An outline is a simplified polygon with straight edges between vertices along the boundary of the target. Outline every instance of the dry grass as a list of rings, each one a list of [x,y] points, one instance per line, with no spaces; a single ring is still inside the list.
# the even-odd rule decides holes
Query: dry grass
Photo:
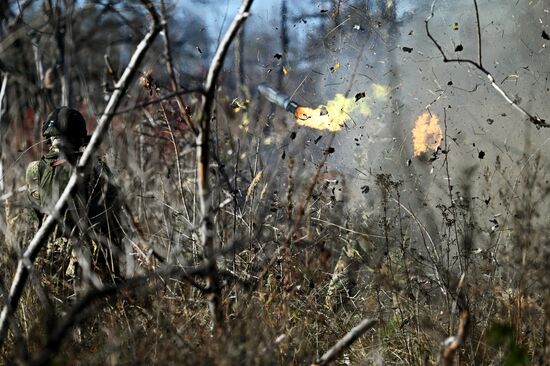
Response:
[[[220,249],[238,240],[238,247],[218,260],[220,266],[241,279],[222,271],[225,329],[222,337],[212,337],[205,295],[186,281],[154,277],[144,285],[95,302],[82,321],[65,340],[54,362],[61,364],[259,364],[303,364],[314,361],[363,318],[378,318],[380,323],[347,350],[340,362],[355,364],[432,364],[438,362],[442,342],[456,331],[458,319],[457,296],[463,294],[472,318],[465,339],[454,360],[462,364],[525,364],[545,361],[550,308],[546,270],[549,227],[543,215],[549,191],[538,158],[527,162],[518,181],[502,187],[501,198],[509,210],[493,232],[486,230],[478,218],[485,204],[468,198],[468,187],[462,187],[463,197],[434,210],[443,226],[440,237],[428,236],[429,226],[419,213],[400,203],[404,186],[387,175],[377,177],[377,186],[370,188],[377,197],[377,210],[367,218],[361,213],[347,211],[345,192],[339,203],[333,193],[333,180],[320,177],[313,190],[302,221],[285,251],[276,252],[293,224],[296,208],[301,204],[312,177],[296,170],[295,163],[286,165],[286,174],[270,170],[262,155],[255,151],[255,137],[246,143],[241,140],[238,164],[235,155],[235,141],[221,137],[226,133],[219,131],[214,145],[219,161],[226,162],[223,174],[219,165],[212,166],[215,205],[230,199],[215,215],[216,239]],[[182,160],[183,187],[189,218],[179,191],[172,141],[164,137],[164,128],[144,125],[135,130],[114,128],[113,141],[125,140],[125,144],[113,143],[107,154],[140,230],[143,242],[170,256],[173,263],[200,263],[202,256],[192,225],[197,223],[193,166],[183,130],[175,131]],[[19,363],[40,351],[55,320],[38,297],[41,281],[35,280],[26,293],[17,316],[20,340],[14,331],[3,351],[5,364]],[[24,196],[9,199],[8,226],[18,245],[25,245],[35,226],[25,217]],[[349,254],[345,262],[351,279],[348,293],[338,293],[327,299],[332,276],[342,248]],[[14,272],[17,246],[5,245],[1,257],[3,290]],[[256,288],[250,287],[273,255],[279,256]],[[61,318],[71,304],[54,301],[55,315]],[[13,175],[14,187],[22,183],[19,176]],[[465,273],[463,285],[458,285],[461,274]]]

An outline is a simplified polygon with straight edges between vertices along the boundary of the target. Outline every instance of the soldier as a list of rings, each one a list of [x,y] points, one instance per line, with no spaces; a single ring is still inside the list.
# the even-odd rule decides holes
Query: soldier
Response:
[[[359,291],[357,282],[358,278],[358,273],[364,263],[361,252],[357,248],[357,244],[348,242],[342,249],[339,257],[332,274],[329,284],[325,301],[326,305],[334,311],[343,306],[347,306],[349,302],[355,298]]]
[[[100,159],[96,159],[85,173],[85,178],[69,201],[48,244],[46,258],[43,258],[45,266],[51,272],[44,277],[46,283],[53,283],[57,289],[65,288],[72,282],[73,287],[93,285],[100,286],[102,282],[116,280],[120,272],[118,258],[121,254],[122,229],[119,220],[119,215],[122,206],[117,187],[113,186],[111,171]],[[27,167],[26,179],[30,200],[36,217],[40,223],[52,210],[66,186],[88,140],[85,119],[76,109],[61,107],[54,110],[43,125],[42,134],[51,145],[48,151],[40,160],[31,162]],[[81,280],[75,281],[77,275]]]

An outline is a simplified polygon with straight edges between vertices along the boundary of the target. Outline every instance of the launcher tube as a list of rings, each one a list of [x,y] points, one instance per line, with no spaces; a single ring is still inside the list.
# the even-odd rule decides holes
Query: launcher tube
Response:
[[[294,114],[298,108],[298,104],[291,100],[290,96],[283,93],[274,89],[266,84],[260,84],[258,87],[258,91],[268,100],[278,106],[285,109],[287,111]]]

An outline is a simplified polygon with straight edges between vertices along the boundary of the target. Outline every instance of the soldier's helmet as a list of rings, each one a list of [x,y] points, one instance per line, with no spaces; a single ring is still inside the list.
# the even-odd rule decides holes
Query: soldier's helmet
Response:
[[[68,107],[59,107],[54,110],[43,124],[42,129],[42,135],[47,138],[60,138],[71,144],[74,148],[78,148],[86,143],[87,137],[86,123],[84,118],[79,111]]]

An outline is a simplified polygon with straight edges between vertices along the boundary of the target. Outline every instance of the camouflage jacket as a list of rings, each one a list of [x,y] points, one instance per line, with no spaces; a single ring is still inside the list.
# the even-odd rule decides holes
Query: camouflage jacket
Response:
[[[67,229],[72,230],[78,221],[84,222],[85,226],[94,230],[101,234],[111,237],[116,231],[121,205],[117,188],[112,182],[112,174],[106,164],[99,159],[95,159],[90,171],[86,176],[86,181],[78,187],[63,214],[63,220],[65,235]],[[66,160],[62,159],[58,150],[51,148],[40,160],[31,162],[28,166],[26,172],[26,180],[30,199],[37,217],[40,220],[51,211],[68,183],[74,168]]]

